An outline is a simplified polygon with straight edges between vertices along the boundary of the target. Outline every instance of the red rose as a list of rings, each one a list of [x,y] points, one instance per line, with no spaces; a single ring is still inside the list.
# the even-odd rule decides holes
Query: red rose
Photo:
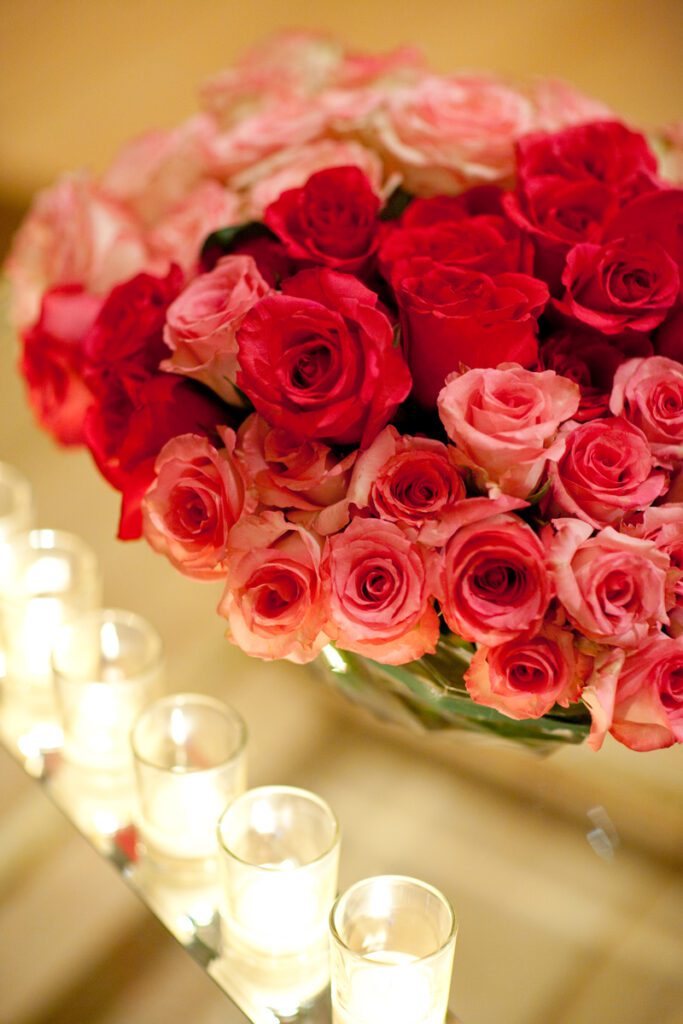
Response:
[[[23,348],[20,367],[28,388],[29,401],[39,422],[62,445],[75,445],[83,442],[83,419],[93,397],[82,376],[84,361],[82,340],[97,316],[102,300],[86,291],[79,285],[65,285],[45,292],[38,321],[22,334]]]
[[[306,264],[321,264],[340,271],[359,273],[366,268],[377,246],[378,217],[380,202],[365,174],[357,167],[348,166],[325,169],[311,175],[303,187],[287,190],[265,210],[264,222],[281,240],[290,256]]]
[[[670,315],[656,333],[654,340],[654,346],[657,354],[683,363],[683,308],[679,307]]]
[[[444,266],[434,267],[430,260],[413,260],[408,275],[400,283],[398,294],[405,348],[414,383],[413,393],[418,403],[432,408],[448,374],[462,367],[494,367],[503,362],[515,362],[531,367],[537,360],[536,320],[548,298],[547,286],[528,275],[509,273],[495,276]]]
[[[606,231],[605,239],[610,241],[629,236],[636,235],[645,237],[661,246],[678,267],[679,277],[683,280],[683,189],[672,188],[649,192],[635,198],[621,209],[619,213],[610,223]]]
[[[282,427],[298,437],[330,443],[368,445],[389,420],[410,391],[410,375],[399,348],[395,347],[392,324],[378,306],[377,295],[351,276],[324,269],[303,271],[283,284],[283,293],[267,295],[250,310],[237,333],[240,369],[236,382],[272,426]]]

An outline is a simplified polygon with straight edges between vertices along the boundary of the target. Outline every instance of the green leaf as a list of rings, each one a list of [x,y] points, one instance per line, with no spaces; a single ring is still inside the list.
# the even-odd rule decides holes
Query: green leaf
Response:
[[[399,185],[390,196],[380,214],[380,219],[384,221],[394,220],[399,218],[412,200],[414,197]]]
[[[216,230],[207,237],[202,246],[201,253],[202,259],[210,252],[217,250],[225,255],[231,252],[237,244],[261,237],[274,239],[278,237],[265,225],[257,221],[249,221]]]

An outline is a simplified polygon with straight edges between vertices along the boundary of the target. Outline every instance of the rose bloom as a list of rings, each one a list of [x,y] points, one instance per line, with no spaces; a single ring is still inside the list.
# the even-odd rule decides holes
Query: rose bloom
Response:
[[[546,567],[546,556],[541,542],[529,526],[512,514],[500,514],[475,522],[458,530],[446,546],[443,569],[441,607],[445,620],[452,631],[466,640],[489,646],[495,646],[521,636],[529,636],[537,632],[545,615],[553,593],[552,581]]]
[[[29,402],[39,423],[62,445],[76,445],[83,442],[83,419],[93,397],[83,379],[84,355],[82,345],[83,338],[94,322],[102,304],[102,299],[88,293],[79,285],[65,285],[47,291],[44,296],[38,321],[22,334],[22,352],[20,368],[27,385]]]
[[[241,516],[247,503],[245,479],[234,455],[235,436],[232,430],[224,430],[221,435],[226,447],[217,450],[204,436],[187,434],[173,438],[162,449],[155,463],[156,479],[142,501],[144,536],[154,550],[167,556],[171,563],[185,575],[199,579],[212,579],[225,575],[230,530]]]
[[[214,269],[195,278],[170,306],[167,312],[163,339],[173,355],[162,364],[162,368],[201,381],[228,402],[239,405],[242,401],[234,389],[237,370],[237,331],[248,311],[271,290],[259,272],[253,259],[247,255],[231,255],[219,260]]]
[[[654,456],[660,465],[672,467],[683,459],[683,366],[678,362],[662,357],[631,359],[619,367],[616,373],[609,407],[615,415],[621,415],[641,429],[650,442]]]
[[[479,76],[446,76],[426,75],[418,84],[391,92],[384,107],[377,112],[372,128],[373,137],[386,153],[388,159],[403,173],[407,190],[423,196],[461,191],[464,185],[506,179],[513,171],[513,143],[533,127],[533,111],[530,103],[522,94],[496,79]]]
[[[605,241],[613,241],[632,236],[642,237],[662,247],[678,268],[679,279],[683,281],[683,188],[661,188],[636,196],[624,206],[606,228]]]
[[[299,525],[286,521],[281,512],[270,512],[244,517],[231,531],[226,588],[217,610],[228,622],[227,638],[248,655],[270,660],[284,658],[301,663],[312,661],[328,641],[324,628],[324,616],[320,577],[320,542],[316,535]]]
[[[607,120],[612,113],[606,105],[599,101],[587,96],[568,83],[558,79],[541,78],[532,83],[531,96],[536,112],[535,121],[540,130],[556,133],[569,126]]]
[[[683,186],[683,120],[669,124],[662,129],[657,140],[659,144],[657,148],[660,156],[660,173],[661,177],[672,184],[680,187]]]
[[[116,284],[141,270],[149,260],[140,225],[120,204],[110,199],[86,176],[65,179],[39,193],[14,239],[5,268],[12,285],[13,319],[18,327],[33,322],[38,314],[42,294],[51,287],[64,284],[80,284],[95,294],[105,294]]]
[[[394,522],[412,530],[419,541],[428,545],[441,546],[452,532],[451,522],[454,514],[466,496],[463,480],[452,448],[428,437],[402,435],[392,426],[387,426],[377,437],[370,447],[360,455],[354,469],[347,495],[347,505],[370,510],[372,514],[386,521]]]
[[[609,339],[600,333],[589,328],[570,325],[547,337],[541,345],[540,358],[542,366],[572,380],[581,388],[581,398],[579,408],[573,417],[578,423],[608,415],[611,393],[616,369],[629,358],[651,356],[653,352],[651,343],[647,337],[634,333]]]
[[[388,664],[401,664],[434,652],[439,634],[439,620],[432,603],[432,554],[409,538],[397,524],[376,519],[356,518],[345,531],[328,538],[321,570],[328,620],[326,630],[337,646]]]
[[[545,284],[526,275],[509,273],[490,276],[453,267],[433,265],[428,259],[414,259],[400,284],[397,296],[400,308],[404,347],[413,378],[413,395],[421,405],[433,409],[447,375],[463,366],[492,367],[504,362],[516,362],[526,366],[534,365],[538,357],[537,320],[549,297]]]
[[[656,353],[661,356],[675,360],[683,364],[683,306],[678,306],[672,311],[663,324],[656,332],[653,340]]]
[[[410,392],[410,375],[400,350],[395,346],[391,322],[378,306],[378,296],[351,276],[326,269],[305,270],[283,283],[282,293],[267,295],[249,311],[237,333],[240,365],[237,383],[268,422],[300,437],[335,444],[369,444]]]
[[[367,269],[377,247],[380,203],[369,181],[358,168],[349,166],[322,170],[312,175],[302,187],[286,191],[265,211],[264,222],[281,240],[290,256],[305,265],[319,264],[350,273],[360,273]]]
[[[665,589],[670,560],[653,542],[623,535],[608,526],[592,538],[592,526],[574,519],[553,520],[555,535],[547,538],[548,555],[555,581],[557,596],[574,627],[590,639],[600,643],[627,648],[638,647],[651,631],[668,622],[665,605]]]
[[[608,335],[618,334],[627,329],[644,332],[652,330],[662,323],[677,299],[680,285],[678,267],[660,243],[639,236],[607,241],[604,245],[578,244],[569,252],[562,278],[565,292],[558,306],[562,312]]]
[[[665,748],[683,740],[683,637],[674,639],[657,634],[626,658],[607,665],[602,672],[596,672],[583,694],[594,718],[593,728],[588,742],[595,749],[599,749],[607,729],[621,743],[636,751],[645,751]]]
[[[610,417],[566,428],[566,449],[559,462],[549,466],[551,489],[546,508],[553,515],[573,515],[597,529],[618,522],[626,512],[646,508],[666,490],[667,482],[664,474],[654,470],[654,462],[648,441],[642,431],[622,418]]]
[[[504,364],[498,369],[475,369],[450,375],[438,399],[439,415],[449,437],[458,447],[475,473],[482,471],[487,481],[493,482],[505,493],[525,498],[536,489],[542,478],[548,461],[557,461],[564,452],[565,440],[557,435],[560,423],[571,418],[579,407],[579,390],[574,383],[552,371],[531,372],[513,364]]]
[[[575,648],[575,639],[572,633],[548,624],[533,638],[517,638],[492,648],[482,646],[477,649],[465,674],[465,684],[473,701],[494,709],[511,718],[522,720],[539,718],[548,713],[556,703],[566,707],[578,700],[581,691],[583,660]]]
[[[669,558],[671,568],[667,582],[666,607],[670,615],[669,632],[676,636],[683,634],[683,503],[668,503],[660,506],[652,506],[640,514],[636,514],[625,521],[621,529],[629,535],[650,541]]]
[[[186,274],[193,274],[197,271],[203,242],[213,232],[228,225],[239,223],[242,218],[240,198],[214,181],[205,181],[200,184],[163,218],[148,235],[150,250],[159,260],[178,264]]]
[[[332,532],[345,524],[340,520],[333,525],[329,514],[324,518],[330,524],[326,530],[320,528],[324,509],[336,517],[335,508],[345,497],[356,456],[356,451],[340,459],[327,445],[297,437],[282,429],[271,427],[267,421],[256,413],[246,419],[238,431],[237,453],[243,464],[248,477],[255,487],[261,503],[265,506],[299,511],[313,514],[307,517],[318,532]]]

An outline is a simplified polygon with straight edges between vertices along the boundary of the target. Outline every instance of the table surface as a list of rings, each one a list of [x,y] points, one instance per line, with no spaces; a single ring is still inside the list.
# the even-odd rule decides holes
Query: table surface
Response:
[[[117,500],[82,452],[61,453],[33,426],[14,372],[15,348],[7,336],[0,346],[3,404],[0,420],[0,459],[16,464],[35,485],[40,525],[75,530],[96,549],[104,569],[106,604],[136,610],[158,625],[167,646],[170,690],[194,689],[219,695],[236,706],[250,725],[250,783],[286,783],[314,789],[333,805],[343,828],[341,886],[375,873],[403,873],[425,878],[449,894],[461,919],[451,1002],[465,1024],[604,1024],[681,1024],[683,1001],[683,749],[636,755],[610,741],[598,756],[585,748],[561,750],[546,760],[508,747],[406,735],[353,709],[300,667],[250,661],[223,640],[215,587],[186,581],[142,545],[115,542]],[[418,36],[441,69],[464,64],[565,75],[645,123],[674,117],[681,92],[681,5],[670,1],[646,8],[629,0],[511,5],[465,0],[453,3],[429,2],[418,33],[412,8],[396,3],[320,6],[306,3],[239,5],[142,0],[132,5],[26,2],[4,6],[1,64],[8,89],[0,90],[5,155],[0,180],[0,220],[14,220],[31,190],[62,169],[84,162],[100,166],[129,133],[156,121],[167,125],[190,108],[190,84],[232,58],[242,44],[285,21],[344,29],[356,45],[383,46]],[[0,755],[0,936],[0,1024],[176,1024],[231,1024],[225,999],[11,761]]]

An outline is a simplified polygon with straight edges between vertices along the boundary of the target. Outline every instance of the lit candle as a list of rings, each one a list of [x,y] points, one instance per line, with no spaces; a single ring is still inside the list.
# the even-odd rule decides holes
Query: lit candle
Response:
[[[446,1016],[456,932],[453,912],[444,896],[424,883],[400,876],[385,876],[363,881],[354,886],[337,901],[331,915],[332,951],[332,999],[334,1024],[432,1024],[443,1024]]]
[[[156,701],[141,714],[131,735],[138,796],[138,821],[145,845],[153,857],[200,861],[216,858],[218,852],[217,823],[223,810],[246,786],[246,727],[234,710],[218,701],[200,695],[182,694]]]

